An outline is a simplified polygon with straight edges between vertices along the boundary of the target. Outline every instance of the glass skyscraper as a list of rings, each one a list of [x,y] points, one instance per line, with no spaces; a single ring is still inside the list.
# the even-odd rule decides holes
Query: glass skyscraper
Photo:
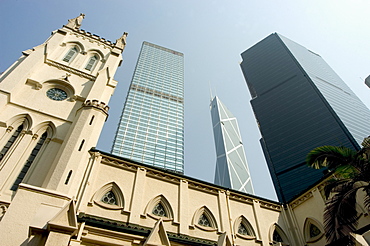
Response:
[[[215,177],[215,184],[225,187],[251,194],[254,194],[252,183],[249,171],[241,136],[236,118],[216,96],[211,103],[211,116],[212,120],[215,144],[217,157]]]
[[[317,170],[307,167],[305,160],[307,153],[316,147],[325,145],[344,146],[358,150],[363,139],[370,134],[370,111],[319,55],[292,41],[276,33],[269,36],[241,54],[243,59],[241,66],[245,78],[252,98],[251,103],[262,136],[261,143],[268,166],[280,201],[288,201],[317,181],[323,176],[323,170]]]
[[[112,148],[112,154],[131,159],[138,162],[182,173],[184,168],[184,59],[183,54],[148,42],[144,42],[138,59],[121,117]]]

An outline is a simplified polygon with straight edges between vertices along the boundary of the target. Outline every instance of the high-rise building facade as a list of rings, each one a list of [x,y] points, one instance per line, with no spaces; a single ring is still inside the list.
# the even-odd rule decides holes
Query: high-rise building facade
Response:
[[[215,177],[214,183],[218,185],[251,194],[254,194],[252,183],[249,171],[241,136],[236,118],[226,107],[216,95],[211,103],[211,114],[217,159]]]
[[[184,135],[183,131],[184,125],[184,61],[183,54],[148,42],[144,42],[137,63],[116,134],[111,152],[116,155],[127,158],[146,164],[178,172],[183,173],[184,159]]]
[[[278,34],[274,33],[241,54],[243,59],[241,66],[245,78],[252,98],[251,103],[262,136],[261,143],[270,172],[280,201],[288,201],[324,176],[322,170],[315,170],[307,167],[305,160],[307,153],[316,147],[325,145],[344,146],[358,150],[361,142],[370,132],[370,111],[319,55],[292,41]]]

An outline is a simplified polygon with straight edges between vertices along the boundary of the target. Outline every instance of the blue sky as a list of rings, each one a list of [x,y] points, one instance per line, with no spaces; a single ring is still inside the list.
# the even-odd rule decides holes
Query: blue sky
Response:
[[[209,182],[213,181],[216,158],[215,154],[209,108],[210,98],[210,88],[238,119],[256,195],[272,199],[276,197],[259,143],[260,135],[249,103],[250,97],[239,64],[242,52],[273,32],[277,32],[321,55],[327,62],[364,102],[369,108],[370,104],[370,89],[365,86],[363,81],[370,73],[370,17],[369,12],[370,4],[369,0],[312,0],[308,1],[284,0],[269,1],[265,0],[231,1],[191,0],[139,0],[135,1],[117,0],[97,1],[93,0],[65,1],[52,1],[40,0],[16,1],[0,0],[0,34],[0,71],[3,71],[21,55],[21,51],[34,47],[44,42],[52,31],[62,27],[68,20],[82,13],[86,14],[81,28],[113,41],[121,36],[123,32],[128,32],[127,47],[123,54],[124,60],[115,77],[119,84],[113,97],[109,103],[111,108],[110,115],[98,144],[99,149],[109,152],[142,42],[147,41],[182,52],[185,56],[185,174]]]

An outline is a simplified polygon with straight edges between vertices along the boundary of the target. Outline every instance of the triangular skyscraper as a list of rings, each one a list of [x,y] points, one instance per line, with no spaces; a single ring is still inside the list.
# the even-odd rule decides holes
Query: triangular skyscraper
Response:
[[[214,136],[217,158],[215,178],[215,184],[236,190],[252,194],[254,193],[247,162],[239,129],[237,119],[233,115],[219,99],[217,96],[211,101],[211,112]]]

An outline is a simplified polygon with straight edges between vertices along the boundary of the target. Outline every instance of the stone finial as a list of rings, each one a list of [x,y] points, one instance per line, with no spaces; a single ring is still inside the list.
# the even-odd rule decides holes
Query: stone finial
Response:
[[[84,20],[85,14],[81,13],[78,17],[71,19],[68,20],[68,25],[67,23],[66,27],[70,27],[70,28],[78,30],[81,26],[83,18]]]
[[[122,49],[124,49],[124,48],[126,44],[126,39],[128,35],[127,31],[126,33],[125,31],[122,36],[118,39],[116,40],[115,47]]]

